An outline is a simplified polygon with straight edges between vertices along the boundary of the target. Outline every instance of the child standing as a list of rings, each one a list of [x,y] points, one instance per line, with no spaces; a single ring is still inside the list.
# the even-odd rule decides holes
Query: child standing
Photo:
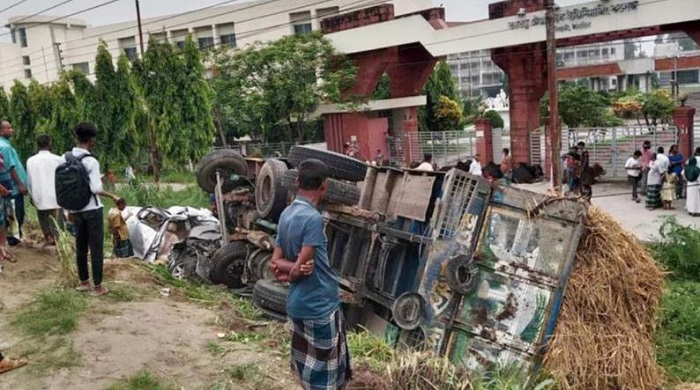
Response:
[[[116,206],[110,210],[108,218],[109,222],[109,230],[113,237],[114,248],[113,252],[115,257],[120,258],[134,257],[133,246],[129,238],[129,232],[123,214],[123,212],[126,206],[126,201],[122,198],[117,200]]]
[[[666,174],[666,176],[662,186],[662,191],[661,196],[663,204],[664,209],[669,210],[673,210],[672,202],[677,199],[676,194],[676,187],[678,179],[675,173],[669,173],[671,174]]]

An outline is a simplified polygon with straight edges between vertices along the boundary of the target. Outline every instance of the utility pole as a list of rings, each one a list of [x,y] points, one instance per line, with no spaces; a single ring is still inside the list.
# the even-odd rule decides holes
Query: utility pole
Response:
[[[549,101],[549,136],[551,147],[551,176],[552,188],[556,189],[560,187],[561,180],[559,178],[561,159],[560,153],[561,143],[561,133],[559,126],[558,91],[557,80],[556,57],[556,43],[555,39],[556,17],[554,0],[546,0],[546,28],[547,50],[547,66]]]
[[[137,15],[138,31],[139,33],[140,51],[141,58],[143,61],[144,57],[144,46],[142,29],[141,18],[140,7],[139,0],[135,0],[136,11]]]

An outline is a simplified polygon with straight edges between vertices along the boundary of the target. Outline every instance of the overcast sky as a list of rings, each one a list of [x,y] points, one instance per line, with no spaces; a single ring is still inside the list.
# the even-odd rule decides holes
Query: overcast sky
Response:
[[[91,25],[101,25],[130,20],[134,20],[135,14],[134,0],[121,0],[98,9],[78,14],[73,17],[85,19]],[[141,7],[142,17],[146,18],[183,12],[224,2],[224,0],[141,0]],[[443,4],[446,9],[447,19],[451,21],[466,21],[486,18],[488,14],[488,4],[495,0],[432,0],[435,5]],[[61,3],[66,0],[26,0],[21,4],[0,14],[0,21],[5,22],[12,16],[27,15],[35,13]],[[47,12],[51,15],[67,15],[107,1],[105,0],[74,0]],[[20,1],[21,0],[0,0],[0,10]],[[561,6],[584,2],[580,0],[558,0],[557,3]]]

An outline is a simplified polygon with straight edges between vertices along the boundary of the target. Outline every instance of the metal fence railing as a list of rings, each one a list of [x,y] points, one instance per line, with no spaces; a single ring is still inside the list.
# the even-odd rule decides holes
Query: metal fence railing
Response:
[[[407,156],[411,162],[417,162],[422,161],[424,154],[432,154],[434,162],[441,166],[455,164],[457,161],[470,159],[476,152],[476,144],[475,133],[472,131],[449,131],[447,132],[415,132],[405,133],[401,141],[401,151],[407,151]]]

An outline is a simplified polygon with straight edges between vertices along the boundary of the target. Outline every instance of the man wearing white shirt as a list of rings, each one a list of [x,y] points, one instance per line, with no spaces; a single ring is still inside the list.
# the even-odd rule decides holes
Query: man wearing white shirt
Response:
[[[476,154],[470,166],[469,170],[469,174],[476,176],[482,176],[483,172],[482,173],[482,169],[479,159],[480,161],[480,155]]]
[[[428,153],[424,155],[424,157],[423,161],[417,168],[416,166],[415,170],[424,171],[434,171],[434,168],[432,164],[432,154]]]
[[[27,160],[27,184],[31,199],[37,211],[39,223],[47,245],[54,245],[57,234],[55,223],[62,221],[63,214],[57,203],[55,188],[55,171],[57,167],[61,162],[61,157],[51,153],[52,145],[52,139],[47,135],[39,135],[37,138],[38,153]]]

